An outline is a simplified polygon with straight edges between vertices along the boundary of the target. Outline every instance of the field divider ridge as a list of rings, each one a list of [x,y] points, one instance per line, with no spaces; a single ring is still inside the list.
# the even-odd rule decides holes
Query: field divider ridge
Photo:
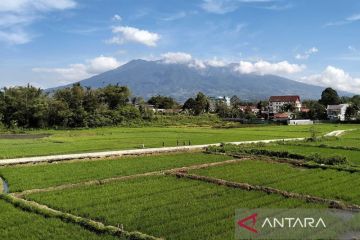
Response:
[[[254,185],[247,183],[234,182],[216,178],[204,176],[189,174],[186,172],[166,172],[167,176],[168,175],[174,176],[178,178],[185,178],[193,180],[201,181],[228,187],[241,189],[249,191],[261,191],[270,194],[278,194],[283,196],[287,198],[292,198],[304,200],[308,202],[318,203],[323,204],[327,204],[329,208],[334,208],[344,210],[356,211],[360,211],[360,206],[355,204],[349,204],[339,200],[330,199],[309,195],[286,191],[270,187],[263,186],[259,185]]]
[[[108,234],[119,237],[125,238],[131,240],[160,240],[164,238],[155,237],[147,234],[136,231],[126,231],[121,227],[117,227],[110,225],[105,225],[104,223],[90,219],[56,210],[45,205],[39,203],[14,196],[10,194],[0,194],[0,198],[11,204],[15,207],[20,208],[21,210],[30,212],[41,215],[45,217],[53,218],[57,218],[65,222],[68,222],[79,225],[84,228],[99,233]]]

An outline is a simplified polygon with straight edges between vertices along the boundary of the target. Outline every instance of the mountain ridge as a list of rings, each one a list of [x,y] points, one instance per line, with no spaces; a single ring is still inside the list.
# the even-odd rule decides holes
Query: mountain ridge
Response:
[[[286,78],[274,75],[241,74],[233,70],[235,65],[231,64],[221,67],[206,66],[206,68],[198,68],[185,64],[165,63],[160,60],[156,61],[150,61],[139,59],[129,62],[117,68],[94,76],[78,82],[83,86],[95,88],[103,87],[109,84],[128,86],[132,92],[134,96],[140,96],[147,99],[155,95],[165,95],[173,97],[179,101],[184,101],[198,92],[202,92],[210,96],[230,96],[237,95],[243,100],[255,100],[266,99],[272,95],[299,95],[303,99],[319,99],[324,87],[317,86],[303,83]],[[47,90],[52,91],[61,88],[71,86],[72,84],[62,86]],[[339,91],[339,95],[352,95],[350,93]]]

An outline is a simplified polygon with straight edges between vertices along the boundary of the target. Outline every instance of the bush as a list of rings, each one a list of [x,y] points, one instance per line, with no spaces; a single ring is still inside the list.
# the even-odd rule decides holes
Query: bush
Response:
[[[323,157],[318,153],[307,156],[305,155],[297,154],[286,151],[274,151],[263,149],[258,149],[254,148],[250,149],[245,149],[240,146],[235,145],[231,144],[223,144],[219,147],[211,146],[207,148],[207,152],[212,153],[220,153],[241,154],[245,154],[258,155],[274,157],[281,158],[287,158],[299,160],[312,161],[318,163],[318,164],[335,165],[347,164],[348,162],[346,158],[347,157],[339,156]]]
[[[348,162],[346,158],[346,157],[335,155],[336,156],[326,157],[322,157],[320,154],[316,153],[307,157],[307,160],[317,162],[315,163],[330,165],[338,165],[345,164]]]

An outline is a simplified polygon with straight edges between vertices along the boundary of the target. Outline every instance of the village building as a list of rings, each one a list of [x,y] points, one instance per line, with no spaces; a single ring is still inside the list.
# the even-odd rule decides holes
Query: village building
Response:
[[[329,120],[334,120],[339,121],[337,120],[344,121],[345,121],[345,116],[346,110],[349,106],[349,104],[341,104],[337,105],[328,105],[327,108],[327,116]]]
[[[247,106],[245,105],[240,105],[242,106],[238,106],[238,109],[242,111],[243,112],[250,112],[256,115],[257,114],[260,112],[260,108],[259,110],[256,106],[252,105]]]
[[[300,97],[296,95],[292,96],[271,96],[269,99],[269,113],[271,114],[275,114],[280,112],[284,112],[283,110],[284,106],[288,105],[292,105],[293,106],[295,111],[301,111],[302,103],[301,105]]]

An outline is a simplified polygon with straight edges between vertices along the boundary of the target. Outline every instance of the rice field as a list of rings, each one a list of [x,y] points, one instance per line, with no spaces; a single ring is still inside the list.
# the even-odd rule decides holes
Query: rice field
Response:
[[[65,215],[70,214],[88,220],[94,220],[110,227],[140,232],[136,240],[143,239],[141,233],[166,239],[235,239],[236,210],[242,208],[318,208],[325,209],[329,207],[328,202],[314,201],[300,196],[316,197],[337,200],[345,204],[360,204],[360,173],[338,170],[300,167],[255,155],[247,155],[245,160],[229,161],[235,157],[199,152],[189,152],[100,159],[88,159],[59,162],[0,167],[0,176],[8,182],[11,196],[21,200],[26,199],[36,204],[42,204]],[[52,134],[44,137],[15,139],[0,139],[5,147],[0,149],[1,158],[5,158],[13,156],[64,153],[129,148],[136,148],[138,143],[145,142],[147,147],[157,147],[166,141],[175,146],[178,139],[191,139],[191,144],[232,141],[294,137],[309,137],[309,126],[273,126],[234,129],[190,128],[156,128],[126,129],[110,128],[86,130],[36,132],[36,134]],[[30,207],[25,212],[14,203],[10,204],[0,197],[0,239],[120,239],[124,237],[96,233],[88,230],[81,222],[69,221],[62,217],[43,214]],[[338,155],[345,156],[349,161],[348,165],[339,165],[339,168],[351,166],[356,170],[360,166],[359,133],[356,129],[337,138],[331,137],[318,142],[297,142],[248,145],[239,147],[285,151],[305,155],[319,154],[323,157]],[[203,180],[173,176],[179,173],[215,178],[238,183],[245,183],[262,187],[255,190],[246,190]],[[324,133],[339,129],[352,129],[352,125],[336,126],[338,125],[316,125],[318,131]],[[299,194],[285,197],[281,192],[268,192],[263,189],[270,188]],[[178,169],[202,164],[217,164],[212,166],[206,165],[199,169]],[[355,222],[354,229],[358,232],[360,224]],[[177,169],[176,172],[168,173],[169,169]]]
[[[310,137],[309,126],[256,126],[252,127],[224,129],[222,128],[200,127],[153,127],[131,128],[118,127],[74,130],[43,130],[25,131],[24,134],[43,135],[46,137],[40,138],[36,137],[32,138],[2,138],[0,133],[0,159],[33,156],[74,153],[129,149],[133,149],[140,148],[143,144],[147,148],[166,146],[173,146],[187,144],[203,144],[225,142],[251,140]],[[357,127],[357,125],[349,125],[321,124],[316,126],[316,130],[319,135],[339,129],[352,129]]]
[[[94,187],[86,187],[79,189],[71,189],[46,193],[28,195],[27,198],[46,204],[54,208],[114,225],[122,223],[125,229],[141,231],[151,235],[168,239],[234,239],[234,222],[235,210],[239,208],[256,208],[260,207],[277,208],[311,208],[326,207],[321,205],[313,204],[294,199],[288,199],[281,196],[257,192],[252,192],[224,187],[206,183],[166,176],[156,176],[154,177],[146,177]]]
[[[199,164],[215,162],[231,159],[229,156],[211,155],[203,153],[175,153],[171,154],[155,155],[150,156],[126,157],[112,159],[96,160],[83,160],[57,163],[20,166],[13,166],[0,168],[0,176],[7,180],[11,192],[23,191],[28,189],[41,188],[92,180],[99,180],[114,177],[125,176],[148,172],[165,170],[175,168]]]
[[[360,173],[351,173],[344,171],[316,169],[299,168],[286,163],[269,162],[253,160],[246,160],[235,164],[231,164],[203,169],[194,170],[190,173],[218,178],[230,181],[247,183],[257,185],[266,186],[288,191],[293,192],[326,198],[340,200],[351,203],[360,204]]]
[[[69,239],[78,240],[111,240],[120,239],[113,236],[103,234],[99,235],[93,232],[86,230],[79,226],[64,222],[58,219],[46,218],[33,213],[25,212],[16,208],[12,205],[1,200],[0,203],[0,239],[9,240],[46,240],[50,239],[59,240]]]

